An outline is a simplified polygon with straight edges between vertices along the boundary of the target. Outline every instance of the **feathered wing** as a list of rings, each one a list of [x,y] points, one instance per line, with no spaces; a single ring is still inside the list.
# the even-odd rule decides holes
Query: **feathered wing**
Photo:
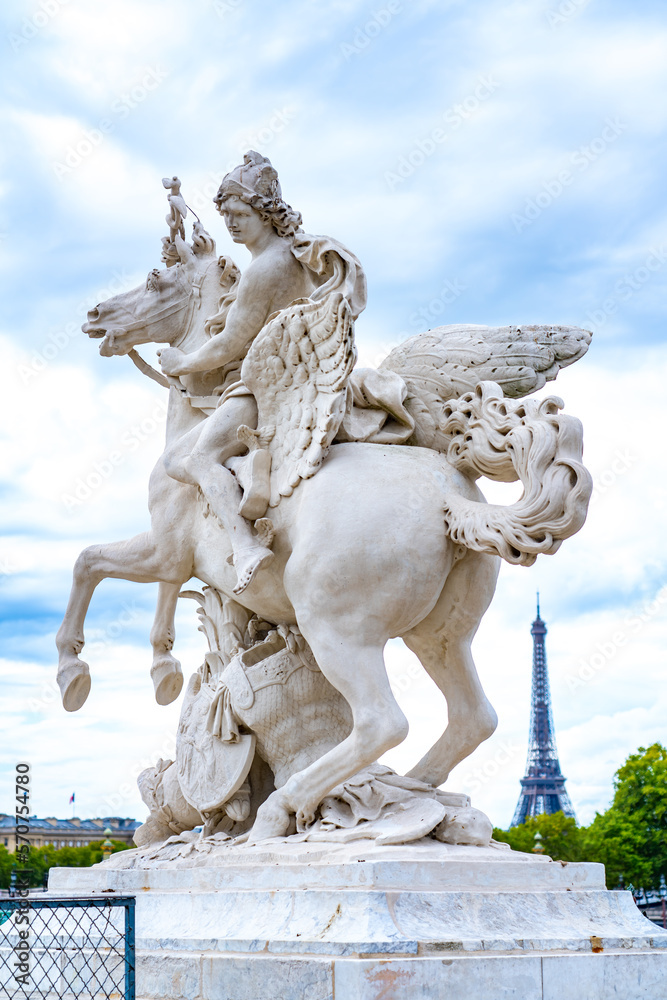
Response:
[[[542,388],[546,382],[555,379],[560,369],[573,363],[586,354],[592,335],[581,328],[564,326],[521,326],[489,327],[473,325],[454,325],[441,327],[413,337],[393,350],[379,368],[399,374],[409,389],[405,407],[415,421],[415,431],[410,443],[440,450],[447,447],[440,430],[443,425],[443,407],[448,400],[457,399],[485,380],[499,384],[507,397],[521,397]]]
[[[273,316],[253,342],[243,363],[241,374],[243,382],[254,394],[258,408],[258,426],[261,437],[270,441],[268,448],[272,457],[271,490],[270,506],[275,507],[282,497],[291,495],[300,480],[310,478],[320,466],[335,436],[345,413],[347,381],[356,360],[352,315],[347,301],[341,293],[333,293],[322,301],[300,300]]]

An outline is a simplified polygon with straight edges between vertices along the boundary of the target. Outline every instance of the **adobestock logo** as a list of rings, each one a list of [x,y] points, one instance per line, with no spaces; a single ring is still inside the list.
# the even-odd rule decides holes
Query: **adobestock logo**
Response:
[[[0,555],[0,576],[6,576],[13,575],[21,571],[18,565],[14,560],[12,556],[6,555]]]
[[[37,349],[33,349],[29,365],[21,364],[17,366],[18,372],[24,384],[28,384],[32,379],[46,370],[52,361],[74,341],[82,341],[86,338],[82,332],[80,323],[70,322],[64,328],[49,333],[45,342]],[[99,303],[118,295],[132,287],[132,278],[126,271],[114,271],[111,278],[106,286],[98,290],[75,307],[75,312],[85,314],[90,307],[91,301]]]
[[[61,501],[69,513],[88,501],[99,488],[114,475],[116,469],[126,461],[128,455],[135,452],[159,430],[165,431],[168,401],[161,398],[155,405],[150,413],[140,421],[125,430],[120,437],[117,448],[113,449],[102,459],[95,461],[91,470],[77,478],[70,491],[61,494]]]
[[[431,325],[445,310],[447,306],[453,304],[468,288],[456,277],[453,281],[447,278],[436,297],[410,315],[409,322],[412,327],[421,329],[425,323]]]
[[[96,127],[82,130],[82,135],[76,142],[68,146],[62,160],[52,162],[51,167],[57,179],[61,181],[75,170],[101,146],[107,136],[115,131],[119,122],[125,119],[153,93],[168,75],[167,71],[158,67],[146,69],[140,79],[115,99],[110,106],[110,116],[100,119]]]
[[[373,11],[369,19],[361,26],[357,27],[351,42],[343,42],[339,47],[346,61],[365,52],[398,13],[403,10],[403,4],[398,0],[391,0],[386,6],[378,10]]]
[[[399,158],[394,170],[385,172],[384,179],[390,190],[394,190],[414,174],[436,151],[439,146],[448,140],[450,132],[455,131],[478,111],[481,105],[499,89],[500,83],[490,75],[480,77],[476,86],[471,94],[445,111],[442,116],[443,126],[434,127],[426,136],[416,139],[411,150]]]
[[[245,0],[214,0],[213,8],[219,18],[224,18],[230,13],[239,9],[244,4]]]
[[[533,224],[553,203],[561,197],[565,190],[573,184],[577,176],[584,172],[603,155],[625,130],[629,127],[617,117],[607,118],[601,133],[587,144],[582,146],[570,156],[570,164],[577,169],[578,173],[564,168],[556,177],[543,182],[542,189],[534,196],[525,202],[523,213],[512,213],[511,221],[517,234]]]
[[[637,292],[642,290],[652,279],[655,273],[661,269],[667,261],[667,244],[652,249],[642,264],[616,281],[613,290],[614,294],[603,300],[600,307],[587,312],[586,316],[594,332],[606,323],[608,319],[618,311],[620,302],[628,302]]]
[[[7,38],[12,49],[16,52],[40,33],[70,0],[40,0],[38,7],[33,13],[25,18],[18,33],[14,32],[8,34]]]
[[[636,457],[626,450],[617,449],[613,459],[607,468],[594,477],[592,494],[589,503],[589,507],[594,504],[618,482],[633,466],[637,461]]]
[[[129,769],[128,780],[121,783],[115,792],[103,798],[95,809],[98,814],[105,815],[107,810],[113,812],[123,807],[125,802],[134,798],[138,795],[137,778],[146,768],[153,767],[159,759],[166,761],[173,761],[176,756],[176,736],[171,733],[165,733],[161,747],[151,753],[134,762]]]
[[[498,776],[502,770],[516,755],[521,753],[522,748],[508,741],[503,741],[492,757],[486,760],[484,764],[474,768],[464,776],[461,784],[463,789],[467,794],[472,795],[479,791],[483,786]]]
[[[249,149],[254,149],[258,151],[270,144],[277,135],[284,131],[286,127],[294,121],[297,116],[296,109],[288,106],[274,111],[267,123],[256,131],[246,136],[240,144],[240,151],[244,153]]]
[[[594,652],[586,658],[581,658],[576,673],[569,673],[566,679],[571,692],[588,684],[599,674],[616,655],[619,649],[624,647],[632,637],[640,633],[650,621],[663,611],[667,602],[667,586],[663,585],[656,594],[654,599],[645,603],[639,612],[626,616],[623,623],[624,628],[616,630],[607,638],[597,643]]]
[[[573,15],[578,14],[590,3],[590,0],[561,0],[558,6],[546,12],[546,18],[550,27],[555,27],[568,21]]]

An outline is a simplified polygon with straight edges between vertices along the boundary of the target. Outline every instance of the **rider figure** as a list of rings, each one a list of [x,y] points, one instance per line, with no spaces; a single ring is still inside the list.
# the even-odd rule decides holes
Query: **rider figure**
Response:
[[[244,356],[272,313],[286,308],[298,298],[321,299],[331,291],[340,291],[347,297],[354,319],[365,306],[365,278],[359,261],[339,243],[326,237],[307,236],[300,229],[301,215],[283,201],[277,174],[268,159],[253,151],[245,154],[244,163],[225,176],[214,200],[234,242],[243,244],[250,250],[252,261],[241,277],[234,301],[207,323],[212,338],[196,351],[187,354],[172,347],[160,351],[161,369],[168,375],[177,376],[225,367],[239,372]],[[238,511],[243,495],[234,475],[222,463],[244,452],[246,446],[238,441],[239,426],[257,427],[257,407],[253,396],[241,381],[231,382],[215,412],[165,453],[166,470],[172,478],[200,487],[209,504],[229,534],[238,581],[234,593],[242,593],[260,569],[271,561],[273,554]]]

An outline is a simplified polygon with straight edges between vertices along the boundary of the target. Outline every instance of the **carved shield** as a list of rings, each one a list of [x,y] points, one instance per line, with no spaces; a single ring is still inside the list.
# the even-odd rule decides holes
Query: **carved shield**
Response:
[[[248,774],[254,757],[256,738],[251,734],[239,734],[237,742],[225,742],[207,730],[207,721],[214,694],[214,688],[210,683],[202,682],[201,673],[196,673],[191,677],[184,700],[176,739],[176,759],[179,781],[185,799],[202,814],[211,814],[220,810],[241,786]]]

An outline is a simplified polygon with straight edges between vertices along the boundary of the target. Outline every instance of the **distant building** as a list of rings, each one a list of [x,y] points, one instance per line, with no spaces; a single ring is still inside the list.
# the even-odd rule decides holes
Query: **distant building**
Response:
[[[533,641],[532,694],[529,745],[526,772],[521,781],[521,791],[511,826],[522,824],[527,818],[562,811],[565,816],[577,819],[565,786],[565,779],[561,772],[556,745],[555,730],[552,713],[545,644],[546,626],[540,615],[538,594],[537,615],[530,629]]]
[[[53,817],[39,818],[33,816],[26,819],[30,830],[26,837],[32,846],[37,847],[53,846],[58,849],[64,847],[81,847],[105,840],[107,827],[111,829],[110,839],[133,845],[133,833],[142,823],[130,818],[108,817],[89,819],[57,819]],[[0,843],[12,854],[16,849],[16,816],[0,813]]]

